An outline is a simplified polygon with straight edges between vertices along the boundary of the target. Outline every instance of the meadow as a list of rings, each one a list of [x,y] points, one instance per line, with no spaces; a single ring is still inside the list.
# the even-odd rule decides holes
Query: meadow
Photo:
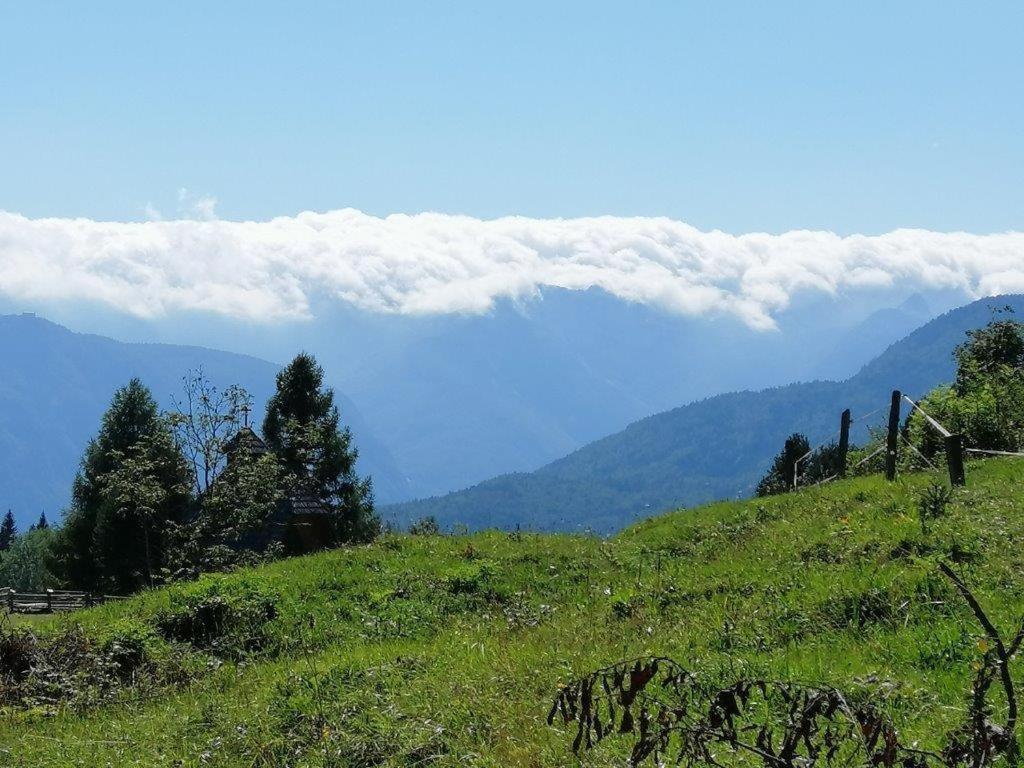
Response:
[[[911,474],[891,484],[878,477],[857,478],[770,498],[724,502],[657,516],[610,538],[494,532],[463,536],[388,535],[370,545],[331,551],[145,592],[128,601],[30,623],[33,631],[107,649],[131,671],[114,685],[62,678],[61,685],[79,690],[7,697],[0,715],[0,763],[12,766],[504,766],[623,765],[630,741],[614,738],[577,760],[570,751],[571,732],[545,721],[559,684],[621,659],[650,654],[670,656],[691,669],[726,680],[745,675],[876,689],[904,739],[928,748],[959,720],[984,645],[977,621],[937,567],[939,559],[954,563],[999,627],[1012,634],[1024,609],[1024,461],[1003,458],[968,465],[968,487],[956,491],[944,514],[923,529],[917,502],[938,473]],[[211,604],[243,607],[244,621],[221,620],[215,632],[204,633],[201,620]]]

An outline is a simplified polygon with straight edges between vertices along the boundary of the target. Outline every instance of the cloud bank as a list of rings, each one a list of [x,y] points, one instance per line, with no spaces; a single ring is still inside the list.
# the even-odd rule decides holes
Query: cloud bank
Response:
[[[570,289],[600,288],[618,297],[688,315],[732,314],[755,328],[768,328],[796,294],[904,285],[936,289],[958,289],[973,297],[1024,290],[1024,232],[989,235],[901,230],[878,236],[841,236],[821,231],[794,231],[778,235],[705,232],[668,218],[480,219],[431,213],[377,217],[347,209],[253,222],[202,220],[115,222],[59,218],[33,219],[0,210],[0,294],[31,301],[91,300],[143,318],[199,309],[249,321],[271,322],[309,318],[314,298],[333,298],[370,311],[412,314],[486,312],[499,298],[526,299],[548,286]]]

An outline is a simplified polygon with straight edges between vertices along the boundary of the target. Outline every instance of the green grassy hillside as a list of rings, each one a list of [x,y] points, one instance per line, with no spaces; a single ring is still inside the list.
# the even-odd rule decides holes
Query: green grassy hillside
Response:
[[[154,592],[45,624],[43,632],[64,632],[72,621],[84,625],[75,642],[101,649],[133,671],[106,689],[83,678],[73,701],[55,704],[57,692],[40,687],[33,702],[9,703],[0,722],[0,764],[18,766],[572,766],[571,734],[546,725],[545,716],[557,685],[596,667],[639,654],[665,654],[712,676],[746,674],[850,686],[869,677],[891,682],[885,703],[904,734],[928,746],[956,721],[979,653],[979,631],[968,610],[934,565],[954,550],[967,579],[1001,628],[1012,631],[1024,607],[1024,461],[995,460],[969,466],[969,482],[926,536],[917,521],[916,499],[934,476],[916,474],[891,485],[878,478],[860,478],[770,499],[722,503],[651,519],[609,540],[561,535],[485,533],[466,537],[388,537],[371,546],[316,555]],[[273,598],[277,615],[260,629],[224,629],[224,637],[173,643],[156,632],[189,636],[186,606],[204,594],[261,606]],[[585,757],[586,766],[621,765],[626,744],[612,741]],[[145,661],[127,662],[136,647],[145,648]]]

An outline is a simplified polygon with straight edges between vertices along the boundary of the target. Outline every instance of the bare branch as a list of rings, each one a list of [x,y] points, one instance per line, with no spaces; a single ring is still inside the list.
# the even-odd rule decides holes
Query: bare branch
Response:
[[[1001,681],[1007,700],[1007,720],[1005,729],[1012,741],[1018,716],[1017,705],[1013,681],[1009,668],[1010,654],[1004,644],[1000,634],[968,587],[951,568],[947,563],[939,562],[939,569],[949,578],[968,604],[989,638],[993,643],[997,657]],[[1014,651],[1021,641],[1015,638],[1014,643]]]

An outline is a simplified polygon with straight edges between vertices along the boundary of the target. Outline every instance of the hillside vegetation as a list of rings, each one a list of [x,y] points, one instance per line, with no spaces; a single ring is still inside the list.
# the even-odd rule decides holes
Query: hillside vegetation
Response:
[[[369,546],[338,550],[143,593],[133,599],[34,625],[53,645],[27,649],[28,636],[4,630],[0,763],[16,766],[555,766],[576,764],[570,749],[573,733],[545,723],[557,686],[597,668],[636,655],[664,654],[711,677],[755,676],[827,683],[849,688],[869,684],[885,691],[883,705],[907,740],[935,749],[940,734],[958,723],[983,643],[971,612],[936,567],[941,558],[955,563],[998,625],[1011,633],[1024,609],[1024,461],[1001,459],[969,464],[967,489],[957,490],[945,513],[923,530],[916,514],[921,493],[938,476],[914,473],[891,485],[878,477],[859,478],[771,498],[717,504],[650,519],[608,540],[570,535],[483,533],[470,536],[388,536]],[[582,758],[587,766],[622,765],[629,741],[612,739]],[[34,657],[35,672],[12,670],[13,648]]]

